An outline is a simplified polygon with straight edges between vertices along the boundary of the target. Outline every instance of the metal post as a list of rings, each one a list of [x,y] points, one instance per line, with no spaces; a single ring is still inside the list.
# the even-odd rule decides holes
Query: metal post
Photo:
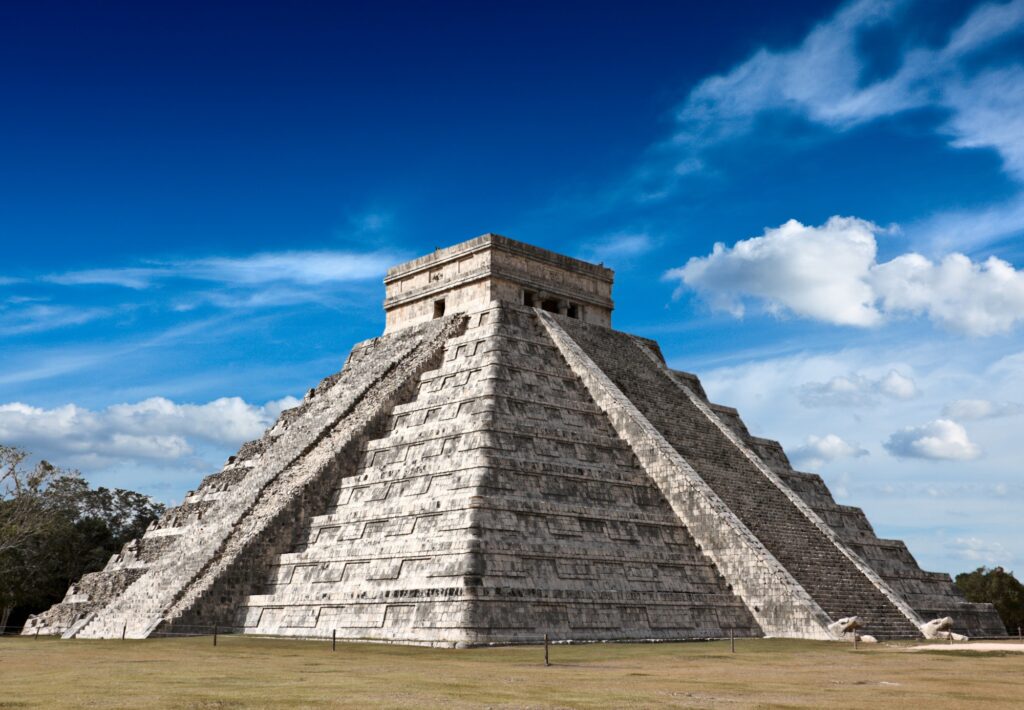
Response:
[[[34,638],[37,639],[38,639],[40,632],[41,627],[37,627],[36,632]]]
[[[218,626],[216,623],[214,626],[213,643],[215,647],[217,646]]]
[[[123,627],[121,640],[124,641],[126,637],[127,621],[125,621]]]
[[[337,650],[336,649],[336,630],[332,630],[332,652]]]
[[[550,666],[549,657],[549,636],[546,632],[544,638],[544,660],[545,666]]]
[[[950,645],[953,645],[954,641],[953,631],[951,630],[947,632],[949,637]]]
[[[1022,635],[1022,627],[1018,625],[1018,633],[1019,641],[1023,643],[1024,643],[1024,635]]]
[[[731,649],[731,653],[735,653],[735,642],[734,629],[730,628],[730,637]]]
[[[854,629],[853,631],[853,635],[854,647],[856,651],[858,648],[858,633],[856,629]]]

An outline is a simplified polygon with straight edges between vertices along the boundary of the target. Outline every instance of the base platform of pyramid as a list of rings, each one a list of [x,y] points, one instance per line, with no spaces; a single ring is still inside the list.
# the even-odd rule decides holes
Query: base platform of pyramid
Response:
[[[837,620],[857,616],[865,632],[880,639],[916,637],[931,619],[949,617],[959,633],[987,636],[1006,634],[992,605],[966,603],[948,575],[921,571],[902,541],[878,539],[861,509],[836,504],[820,476],[793,471],[779,443],[750,435],[736,411],[708,401],[696,376],[668,368],[656,343],[611,329],[611,270],[494,235],[486,235],[390,269],[386,278],[385,335],[356,345],[341,371],[321,383],[258,440],[247,445],[98,572],[84,576],[57,606],[29,620],[24,631],[84,638],[139,638],[220,628],[222,632],[461,646],[564,640],[675,640],[741,636],[835,639]]]

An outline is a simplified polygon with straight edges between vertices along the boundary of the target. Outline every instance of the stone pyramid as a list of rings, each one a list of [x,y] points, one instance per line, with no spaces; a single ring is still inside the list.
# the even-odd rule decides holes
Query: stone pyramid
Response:
[[[223,632],[368,640],[447,646],[534,642],[544,637],[579,640],[668,640],[736,635],[836,639],[835,621],[857,615],[877,638],[915,637],[930,618],[952,616],[956,630],[980,636],[1006,633],[992,606],[966,603],[946,574],[923,572],[902,542],[878,538],[860,509],[836,504],[820,476],[793,471],[779,443],[751,436],[735,410],[709,402],[696,376],[668,368],[655,342],[610,329],[612,271],[489,233],[391,269],[385,280],[387,325],[383,336],[356,345],[341,371],[324,380],[258,440],[249,444],[98,572],[84,576],[51,610],[29,620],[24,631],[93,639],[207,632],[215,623]]]

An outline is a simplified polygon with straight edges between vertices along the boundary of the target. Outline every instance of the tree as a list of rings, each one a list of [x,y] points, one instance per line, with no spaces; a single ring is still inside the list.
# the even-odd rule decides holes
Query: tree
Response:
[[[16,608],[19,617],[44,610],[62,598],[69,585],[86,573],[102,569],[111,555],[132,539],[141,537],[150,523],[163,513],[165,507],[140,493],[121,489],[91,488],[77,471],[60,469],[45,461],[30,468],[24,463],[30,454],[18,448],[0,445],[0,630],[8,625]]]
[[[991,568],[980,567],[974,571],[957,575],[956,584],[969,602],[993,603],[1009,633],[1016,633],[1018,628],[1024,626],[1024,585],[1014,577],[1013,573],[1005,571],[1002,567]]]
[[[0,629],[6,627],[11,612],[32,585],[34,566],[30,563],[39,543],[57,522],[45,496],[47,486],[63,473],[44,460],[31,469],[22,466],[29,453],[14,447],[0,445],[0,609]]]

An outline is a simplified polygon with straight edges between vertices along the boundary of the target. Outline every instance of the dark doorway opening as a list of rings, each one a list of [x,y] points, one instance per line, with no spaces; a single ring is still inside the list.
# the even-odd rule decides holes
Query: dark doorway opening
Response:
[[[441,299],[434,302],[434,309],[433,318],[437,319],[443,317],[445,313],[445,299]]]
[[[558,307],[558,301],[554,299],[547,299],[542,302],[541,306],[542,310],[557,314],[559,312]]]
[[[535,303],[535,292],[524,290],[523,295],[523,305],[529,307],[534,307]]]
[[[579,319],[579,308],[577,304],[569,304],[567,311],[567,316],[570,318]]]

